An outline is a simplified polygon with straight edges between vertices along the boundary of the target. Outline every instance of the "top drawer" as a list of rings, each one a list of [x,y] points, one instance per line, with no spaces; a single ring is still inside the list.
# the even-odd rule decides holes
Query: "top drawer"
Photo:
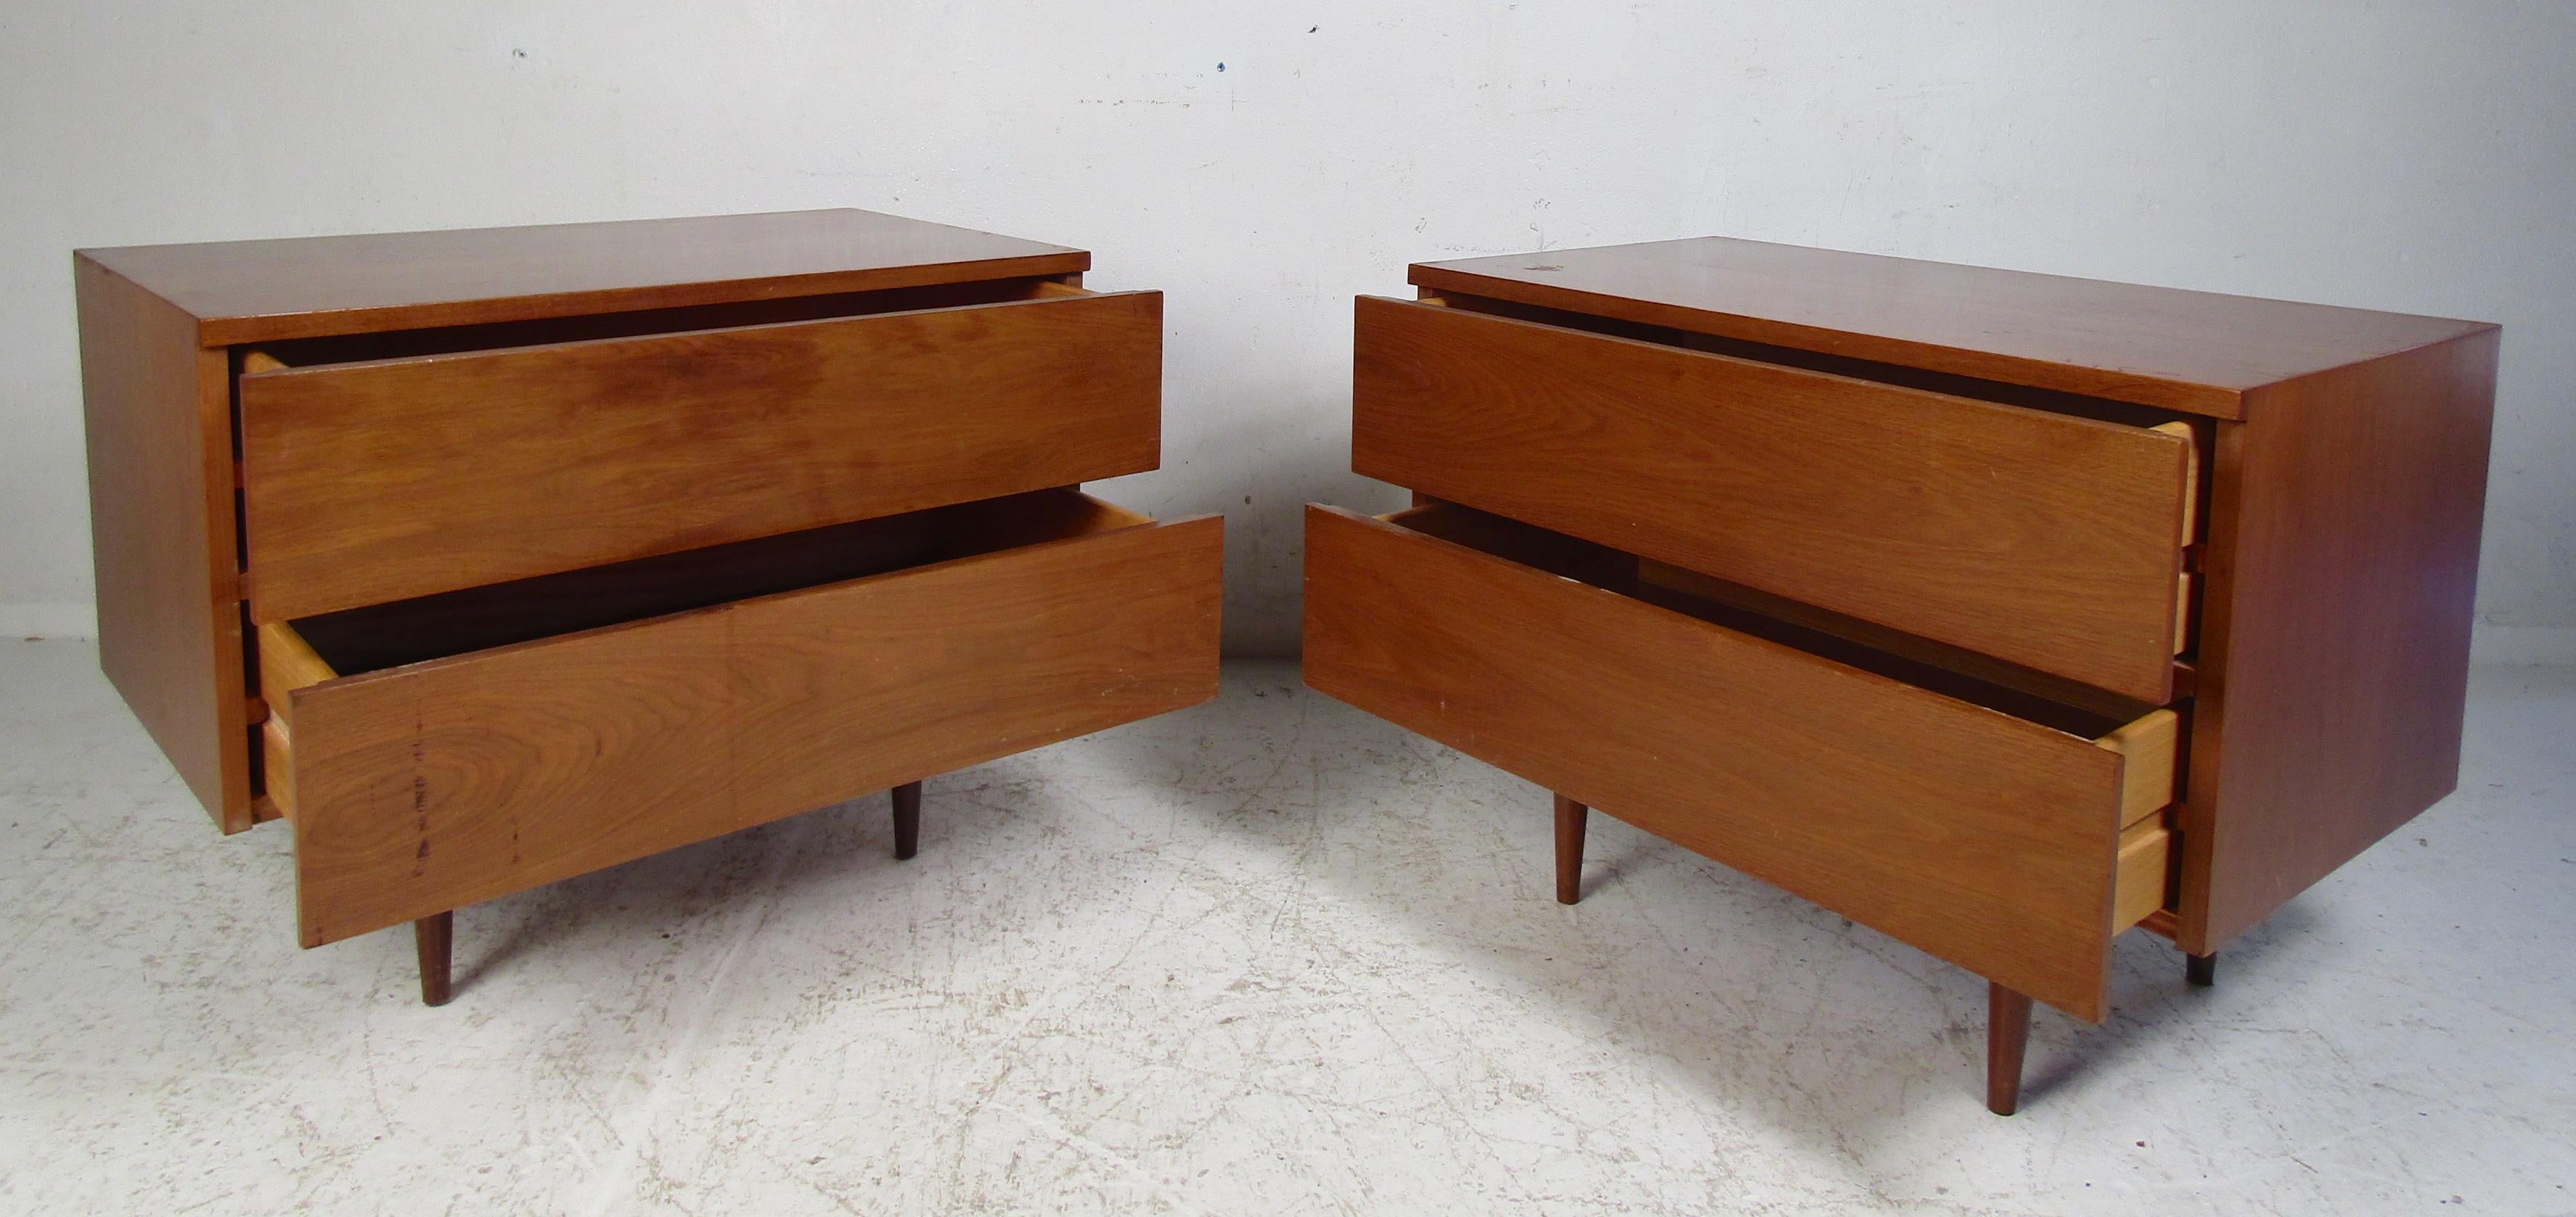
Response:
[[[2157,704],[2170,699],[2193,456],[2187,434],[2110,423],[1439,306],[1365,297],[1358,300],[1354,397],[1355,472]]]
[[[1052,286],[1041,297],[957,307],[250,372],[238,379],[251,616],[264,622],[1148,470],[1159,462],[1160,293],[1091,294]]]

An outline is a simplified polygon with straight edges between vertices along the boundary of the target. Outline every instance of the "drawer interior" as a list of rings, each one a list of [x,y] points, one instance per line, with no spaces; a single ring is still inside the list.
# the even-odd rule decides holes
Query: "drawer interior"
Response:
[[[746,301],[717,304],[331,337],[264,344],[246,356],[251,369],[276,366],[301,367],[814,320],[1093,294],[1084,288],[1052,279],[1019,278]]]
[[[1150,518],[1068,489],[1056,489],[880,518],[319,615],[261,628],[259,671],[272,706],[283,706],[285,690],[339,676],[352,675],[981,554],[1149,523]]]

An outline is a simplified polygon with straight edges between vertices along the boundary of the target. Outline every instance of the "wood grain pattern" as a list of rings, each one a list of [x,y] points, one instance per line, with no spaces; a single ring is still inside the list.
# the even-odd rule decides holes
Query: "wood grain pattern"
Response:
[[[2180,717],[2172,710],[2154,710],[2096,740],[2097,745],[2124,756],[2120,822],[2126,828],[2171,805],[2175,796],[2180,730]]]
[[[296,859],[302,942],[316,946],[1201,701],[1215,694],[1223,521],[1209,517],[1106,531],[620,626],[354,676],[293,691]]]
[[[1584,846],[1589,808],[1559,793],[1553,796],[1555,837],[1556,899],[1560,904],[1571,905],[1579,903]]]
[[[193,319],[92,259],[75,257],[101,667],[217,825],[228,834],[251,826],[250,748],[236,550],[229,372],[226,352],[200,350]]]
[[[1963,266],[1714,237],[1416,264],[1409,279],[1417,285],[1753,341],[2222,417],[2242,417],[2250,391],[2349,363],[2373,359],[2490,328],[2479,323]]]
[[[2489,328],[2450,342],[2309,378],[2256,395],[2243,425],[2221,428],[2216,457],[2200,645],[2200,688],[2192,735],[2178,943],[2189,953],[2208,954],[2450,792],[2456,786],[2499,337]]]
[[[83,255],[134,280],[198,319],[202,346],[699,305],[736,300],[886,289],[973,280],[1077,273],[1089,268],[1085,251],[863,211],[838,210],[96,249]]]
[[[2124,829],[2119,850],[2112,926],[2120,930],[2137,924],[2166,904],[2173,833],[2158,820],[2143,820]]]
[[[296,807],[291,730],[286,718],[276,717],[262,724],[259,733],[263,758],[264,796],[282,817],[292,817]]]
[[[1851,378],[2145,428],[2180,422],[2177,412],[2094,396],[1739,339],[1473,295],[1430,293],[1421,302],[1501,316]]]
[[[1483,315],[2145,429],[2188,448],[2166,635],[2173,709],[2138,714],[2142,684],[2088,688],[1995,642],[1909,625],[1654,547],[1656,498],[1693,520],[1752,521],[1747,547],[1814,548],[1817,539],[1731,503],[1687,500],[1693,477],[1751,486],[1732,431],[1672,405],[1709,396],[1678,374],[1617,376],[1565,353],[1522,363],[1417,323],[1443,350],[1405,350],[1385,378],[1407,393],[1456,390],[1437,426],[1411,419],[1404,464],[1370,468],[1369,310],[1362,306],[1355,466],[1413,489],[1417,502],[1455,500],[1565,529],[1645,556],[1623,588],[1644,603],[2081,735],[2085,716],[2123,716],[2096,744],[2118,757],[2120,837],[2109,927],[2140,924],[2183,948],[2192,985],[2211,983],[2216,949],[2446,794],[2456,782],[2499,333],[2487,325],[1710,239],[1416,265],[1425,313]],[[1680,800],[1716,785],[1709,771],[1746,739],[1700,740],[1655,728],[1696,712],[1646,684],[1627,701],[1590,707],[1637,738],[1596,740],[1581,719],[1542,719],[1558,698],[1656,663],[1672,685],[1772,693],[1776,686],[1640,653],[1625,627],[1560,608],[1542,645],[1502,646],[1495,625],[1363,615],[1368,595],[1429,615],[1436,607],[1403,602],[1413,572],[1374,569],[1369,588],[1309,596],[1358,622],[1346,647],[1367,660],[1362,703],[1586,799],[1578,770],[1595,750],[1642,745],[1595,776]],[[1841,470],[1848,423],[1811,412],[1777,422],[1784,440],[1761,461],[1816,483],[1823,515],[1872,503],[1891,483]],[[1990,987],[1989,1106],[2016,1109],[2030,1000],[2001,977]],[[1795,867],[1868,866],[1885,841],[1875,824],[1827,825]],[[1889,536],[1950,509],[1955,488],[1895,481],[1922,506],[1855,520],[1857,537]],[[1525,399],[1552,374],[1583,378],[1645,421]],[[1919,758],[1887,744],[1833,760],[1882,781],[1910,778]],[[1642,468],[1666,478],[1615,509],[1581,502],[1584,485],[1627,494]],[[2013,596],[1995,598],[1993,622],[2005,635],[2029,618]],[[1494,597],[1455,597],[1486,613]],[[1860,552],[1839,537],[1826,553]]]
[[[996,529],[1025,526],[1029,542],[1076,534],[1098,501],[1053,490],[785,534],[299,619],[293,630],[346,675],[570,633],[964,556],[1019,542],[993,541]]]
[[[2032,1009],[2032,997],[2014,991],[1999,982],[1990,982],[1986,1099],[1990,1112],[2003,1117],[2015,1114],[2018,1108]]]
[[[2192,641],[2192,624],[2199,580],[2194,573],[2184,572],[2177,577],[2176,597],[2177,607],[2172,652],[2178,658],[2190,652]]]
[[[1035,299],[1052,280],[1004,279],[855,292],[732,300],[709,304],[266,342],[249,351],[272,353],[285,366],[360,362],[765,325]],[[261,371],[245,358],[243,371]]]
[[[1311,505],[1307,517],[1305,676],[1311,686],[1791,891],[2088,1020],[2104,1015],[2123,758],[2083,739],[1744,635],[1391,523]]]
[[[781,532],[1149,470],[1159,454],[1160,294],[1123,293],[249,374],[240,379],[253,618],[279,620]]]
[[[1353,463],[1356,472],[2155,703],[2169,698],[2188,444],[2168,434],[1409,302],[1361,298],[1357,315]]]
[[[275,623],[255,627],[256,647],[263,699],[270,708],[270,722],[291,728],[292,701],[287,695],[292,690],[333,678],[338,674],[323,660],[297,631]]]
[[[2093,686],[2001,661],[1982,653],[1937,642],[1661,562],[1648,560],[1637,563],[1638,586],[1633,593],[1654,600],[1667,591],[1706,603],[1729,606],[1765,618],[1998,687],[2112,722],[2131,720],[2153,707],[2141,700],[2104,691]],[[1803,649],[1817,649],[1805,643],[1791,641]]]
[[[2199,451],[2199,436],[2192,424],[2177,421],[2155,424],[2150,430],[2175,437],[2186,445],[2185,482],[2182,499],[2184,508],[2181,536],[2187,545],[2199,539],[2198,507],[2200,498],[2199,472],[2202,464]]]
[[[447,1004],[452,991],[453,912],[445,911],[414,921],[416,953],[423,1004],[434,1007]]]

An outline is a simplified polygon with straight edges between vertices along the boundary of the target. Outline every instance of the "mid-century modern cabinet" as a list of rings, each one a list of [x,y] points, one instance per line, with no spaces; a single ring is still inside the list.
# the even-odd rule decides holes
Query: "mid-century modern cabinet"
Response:
[[[2139,924],[2178,943],[2198,984],[2226,943],[2455,786],[2499,330],[2491,325],[1708,239],[1414,265],[1420,299],[1357,301],[1352,467],[1416,492],[1416,508],[1380,517],[1309,508],[1304,673],[1312,686],[1556,791],[1559,900],[1577,899],[1586,809],[1596,807],[1989,978],[1989,1106],[2014,1110],[2032,999],[2094,1022],[2106,1016],[2112,937]]]
[[[1082,494],[1078,483],[1153,469],[1159,460],[1160,293],[1085,291],[1086,252],[870,213],[840,211],[97,250],[76,254],[103,667],[220,828],[233,833],[278,816],[292,824],[301,940],[308,947],[411,921],[419,939],[425,1001],[446,1000],[453,909],[878,790],[893,790],[897,856],[914,851],[922,778],[1207,699],[1215,692],[1222,519],[1158,522]]]

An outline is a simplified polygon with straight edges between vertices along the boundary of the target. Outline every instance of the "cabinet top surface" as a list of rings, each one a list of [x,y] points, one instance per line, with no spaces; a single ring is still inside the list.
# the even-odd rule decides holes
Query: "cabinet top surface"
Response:
[[[77,255],[139,285],[198,319],[201,341],[207,345],[526,319],[1084,271],[1091,257],[1084,251],[860,210],[839,210],[93,249]]]
[[[2414,316],[1711,237],[1415,264],[1409,278],[1416,285],[1763,343],[2224,416],[2238,415],[2246,392],[2306,375],[2495,328],[2489,323]]]

